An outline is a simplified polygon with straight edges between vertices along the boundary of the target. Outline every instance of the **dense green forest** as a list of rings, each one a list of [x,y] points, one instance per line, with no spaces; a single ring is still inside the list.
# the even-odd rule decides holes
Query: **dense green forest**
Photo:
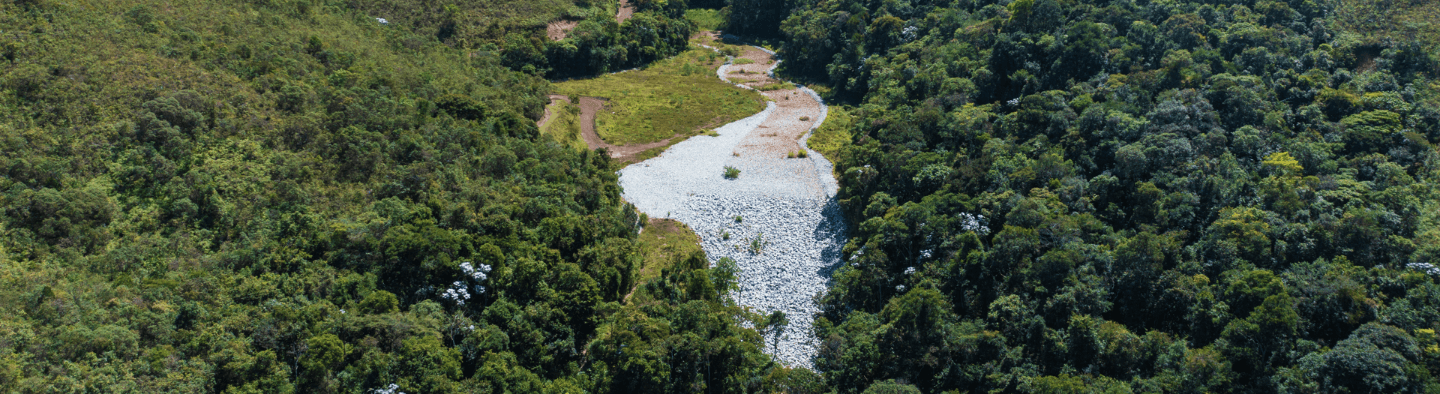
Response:
[[[613,18],[616,4],[566,4],[549,8],[524,8],[527,2],[254,0],[162,1],[0,0],[0,392],[211,392],[244,393],[329,392],[757,392],[818,382],[815,374],[783,368],[762,353],[759,333],[741,327],[758,318],[729,302],[734,267],[711,268],[702,254],[678,255],[638,284],[646,246],[636,234],[642,219],[622,200],[607,154],[571,149],[540,135],[534,125],[551,89],[543,62],[507,69],[512,59],[497,49],[509,37],[544,37],[544,19],[591,15]],[[663,42],[629,36],[602,49],[623,55],[589,69],[602,71],[666,56]],[[494,37],[447,30],[443,18],[508,18],[487,27],[512,31]],[[626,29],[669,18],[647,7],[622,26],[601,23],[595,36],[614,40]],[[577,45],[583,32],[548,45]],[[671,22],[685,39],[689,22]]]
[[[1080,1],[1052,0],[979,1],[733,0],[729,23],[783,43],[784,71],[827,87],[833,99],[852,106],[851,144],[838,150],[839,202],[856,228],[814,329],[823,340],[816,368],[838,392],[860,392],[880,380],[929,392],[1132,392],[1393,393],[1440,392],[1440,283],[1440,207],[1435,194],[1440,181],[1440,63],[1434,34],[1440,30],[1436,1]]]
[[[1440,393],[1440,153],[1439,4],[1432,0],[1150,1],[669,0],[635,1],[636,16],[619,24],[609,1],[435,0],[0,0],[0,392],[482,392],[1035,392]],[[840,205],[855,228],[814,329],[821,340],[815,372],[778,365],[762,353],[765,319],[731,302],[736,267],[695,253],[655,253],[654,235],[636,235],[646,220],[622,201],[608,154],[568,148],[535,129],[553,80],[642,66],[683,52],[696,27],[684,18],[690,5],[722,10],[691,14],[723,19],[723,30],[777,45],[786,76],[811,83],[841,109],[817,140],[836,163]],[[546,22],[579,21],[564,40],[546,39]],[[664,255],[660,272],[640,270]]]

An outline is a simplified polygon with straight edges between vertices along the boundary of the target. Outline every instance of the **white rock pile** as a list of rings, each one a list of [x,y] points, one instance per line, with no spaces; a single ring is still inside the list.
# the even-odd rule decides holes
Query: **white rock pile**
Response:
[[[814,298],[825,291],[830,273],[842,263],[840,250],[846,240],[846,227],[835,203],[836,182],[831,173],[832,164],[817,152],[808,150],[809,158],[786,158],[739,154],[741,142],[777,109],[773,103],[768,103],[766,110],[716,129],[718,136],[696,136],[672,146],[660,156],[628,166],[619,172],[624,198],[652,218],[672,218],[687,224],[700,236],[702,246],[712,263],[726,256],[735,259],[740,270],[737,302],[765,314],[778,310],[784,312],[791,323],[781,336],[766,338],[767,351],[788,365],[811,368],[818,343],[811,328],[814,314],[819,310]],[[737,179],[727,179],[723,176],[726,165],[742,171]]]

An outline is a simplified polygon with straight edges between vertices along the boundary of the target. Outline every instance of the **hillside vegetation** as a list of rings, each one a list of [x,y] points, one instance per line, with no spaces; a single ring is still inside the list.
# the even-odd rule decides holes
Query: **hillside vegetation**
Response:
[[[756,318],[728,301],[734,273],[711,269],[702,255],[674,253],[638,278],[647,247],[636,234],[644,220],[622,201],[608,157],[558,144],[534,127],[552,87],[534,73],[512,71],[495,47],[446,41],[426,26],[427,10],[405,2],[278,0],[258,1],[0,0],[0,392],[179,392],[274,393],[301,392],[715,392],[771,390],[811,376],[779,367],[762,354],[759,334],[741,325]],[[644,10],[631,21],[655,20]]]
[[[1436,188],[1440,179],[1440,60],[1433,48],[1434,1],[1151,1],[1079,2],[1058,0],[865,2],[846,0],[771,2],[732,0],[728,27],[784,41],[782,71],[825,85],[835,101],[855,106],[851,138],[838,151],[839,204],[856,227],[815,328],[823,342],[816,367],[840,393],[857,393],[873,386],[910,386],[924,392],[1081,392],[1414,393],[1439,391],[1440,234]],[[768,31],[780,10],[779,31]]]

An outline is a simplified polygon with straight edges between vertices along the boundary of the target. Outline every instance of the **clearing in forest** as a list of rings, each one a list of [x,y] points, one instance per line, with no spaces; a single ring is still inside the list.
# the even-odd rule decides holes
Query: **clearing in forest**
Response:
[[[567,97],[559,95],[550,95],[551,103],[545,108],[544,117],[538,122],[540,133],[550,136],[563,145],[578,149],[587,149],[587,145],[581,134],[581,109]]]
[[[724,82],[716,78],[715,70],[724,63],[726,57],[706,49],[693,49],[670,59],[658,62],[644,69],[610,74],[591,79],[565,81],[555,84],[558,93],[573,97],[594,97],[606,99],[605,107],[595,116],[595,131],[607,144],[622,145],[646,144],[668,140],[677,142],[711,128],[751,115],[764,109],[764,99],[752,92]]]

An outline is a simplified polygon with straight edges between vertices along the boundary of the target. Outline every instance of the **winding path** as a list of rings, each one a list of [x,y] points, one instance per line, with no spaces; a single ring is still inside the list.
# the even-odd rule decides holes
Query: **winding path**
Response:
[[[819,96],[809,89],[793,88],[760,92],[771,100],[764,111],[716,129],[718,136],[696,136],[674,145],[659,156],[620,170],[624,198],[651,217],[677,219],[694,229],[711,261],[726,257],[735,259],[740,269],[737,302],[764,314],[777,310],[785,312],[791,324],[782,336],[770,335],[765,342],[770,353],[792,366],[811,367],[818,343],[811,330],[814,315],[819,310],[812,297],[825,291],[830,274],[841,262],[840,251],[845,239],[845,227],[834,198],[837,187],[830,162],[817,152],[804,148],[804,139],[824,120],[827,110]],[[716,74],[729,81],[753,88],[780,82],[773,79],[774,54],[756,47],[749,47],[737,58],[750,60],[747,64],[722,66]],[[725,179],[722,174],[727,166],[741,170],[738,179]],[[791,159],[790,154],[804,149],[808,157]]]
[[[623,162],[633,162],[638,155],[648,150],[669,145],[673,139],[681,135],[677,133],[673,136],[662,140],[643,144],[617,145],[611,144],[603,140],[598,134],[596,127],[596,116],[604,107],[606,100],[595,97],[579,96],[581,136],[590,150],[605,148],[611,158]],[[568,95],[549,95],[551,103],[546,106],[544,114],[537,123],[537,127],[542,127],[549,121],[552,114],[552,107],[560,102],[569,100]]]

